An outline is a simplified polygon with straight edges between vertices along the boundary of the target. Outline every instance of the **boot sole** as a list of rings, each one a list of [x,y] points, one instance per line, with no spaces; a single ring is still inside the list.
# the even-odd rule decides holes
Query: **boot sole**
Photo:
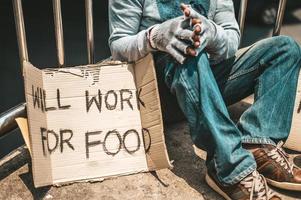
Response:
[[[218,186],[212,179],[208,174],[206,174],[205,179],[207,184],[216,192],[221,195],[224,199],[228,200],[232,200],[231,199],[226,193],[221,190]]]
[[[301,191],[301,184],[292,183],[286,182],[279,182],[266,178],[267,182],[271,185],[278,188],[288,190],[297,191]]]

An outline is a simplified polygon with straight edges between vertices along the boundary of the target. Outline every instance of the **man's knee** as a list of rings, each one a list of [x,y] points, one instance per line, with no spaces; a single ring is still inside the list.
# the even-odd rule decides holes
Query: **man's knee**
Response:
[[[292,37],[288,36],[278,36],[273,38],[275,38],[275,41],[274,39],[273,44],[275,45],[274,49],[276,47],[281,51],[282,49],[282,52],[288,55],[289,59],[297,60],[300,59],[301,55],[301,49],[299,45]]]

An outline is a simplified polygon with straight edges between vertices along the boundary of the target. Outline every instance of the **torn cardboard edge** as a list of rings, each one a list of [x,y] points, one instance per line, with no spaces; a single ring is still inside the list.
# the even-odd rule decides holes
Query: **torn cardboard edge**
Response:
[[[152,102],[153,104],[157,104],[157,106],[150,105],[147,109],[140,110],[141,122],[144,127],[149,128],[156,131],[154,139],[161,141],[155,143],[156,147],[151,147],[147,153],[145,153],[148,170],[140,170],[113,175],[90,178],[87,180],[76,180],[57,182],[53,181],[51,177],[45,175],[44,179],[49,179],[48,181],[44,182],[40,180],[35,182],[35,186],[38,187],[52,184],[53,185],[62,185],[74,182],[84,182],[94,180],[102,180],[111,177],[136,173],[156,170],[164,168],[171,168],[172,166],[170,162],[166,148],[163,130],[163,122],[161,112],[161,108],[159,95],[156,76],[153,60],[151,55],[149,55],[134,64],[127,64],[119,62],[114,62],[114,65],[124,66],[133,65],[134,71],[135,81],[137,88],[144,88],[149,89],[149,83],[152,82],[155,86],[154,90],[150,91],[153,97]],[[23,137],[28,148],[33,161],[33,171],[34,181],[36,175],[34,167],[36,166],[35,160],[32,134],[30,134],[31,125],[26,118],[18,118],[16,120],[21,130]],[[70,68],[51,69],[39,70],[29,63],[25,61],[23,71],[24,79],[30,79],[35,80],[36,77],[41,76],[43,71],[53,71],[57,70],[64,73],[64,69],[69,72],[74,68],[83,68],[85,66],[81,66]],[[100,63],[86,66],[87,68],[91,67],[94,68],[113,65],[111,63]],[[31,115],[30,109],[27,109],[29,120]],[[33,76],[26,76],[26,74],[31,73],[30,70],[33,72]],[[43,88],[43,81],[40,79],[41,86]],[[27,84],[25,80],[25,89]],[[155,107],[155,111],[151,109]],[[51,171],[51,167],[47,170]]]
[[[27,118],[20,117],[15,119],[23,137],[25,144],[27,147],[29,151],[31,157],[32,154],[31,151],[30,139],[29,134],[28,123]]]

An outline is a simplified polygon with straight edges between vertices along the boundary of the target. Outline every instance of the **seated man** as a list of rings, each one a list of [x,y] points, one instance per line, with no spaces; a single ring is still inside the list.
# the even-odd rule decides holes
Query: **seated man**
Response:
[[[268,187],[267,182],[276,187],[292,190],[301,190],[301,171],[289,162],[281,146],[283,141],[287,139],[290,129],[299,71],[301,64],[301,52],[300,47],[292,38],[284,36],[275,37],[259,41],[250,47],[237,51],[240,40],[240,33],[234,14],[233,4],[231,0],[168,0],[111,0],[109,4],[110,32],[109,44],[114,59],[128,62],[135,61],[150,53],[154,55],[157,72],[163,73],[164,81],[177,100],[188,121],[192,139],[196,146],[207,151],[207,170],[206,181],[213,189],[227,199],[281,199]],[[253,93],[255,97],[255,102],[241,117],[236,125],[230,118],[226,106],[239,101]]]

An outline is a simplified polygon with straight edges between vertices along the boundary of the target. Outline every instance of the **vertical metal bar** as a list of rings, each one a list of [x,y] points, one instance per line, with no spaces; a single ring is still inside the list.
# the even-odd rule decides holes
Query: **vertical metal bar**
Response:
[[[240,29],[241,34],[241,38],[242,38],[244,30],[245,24],[246,14],[247,10],[248,0],[241,0],[240,5],[239,15],[238,17]]]
[[[60,0],[53,0],[53,5],[54,19],[55,31],[56,43],[57,51],[58,63],[59,67],[61,67],[65,65],[65,61],[64,46],[63,28],[62,23],[61,7],[61,3]]]
[[[28,54],[26,38],[25,28],[23,15],[22,4],[21,0],[13,0],[14,15],[16,28],[17,37],[19,52],[20,63],[22,67],[24,59],[25,61],[29,61]]]
[[[287,2],[287,0],[279,0],[279,5],[277,14],[277,18],[275,24],[273,32],[273,36],[277,36],[281,34],[280,33],[281,29],[284,16],[286,6]]]
[[[86,29],[87,45],[88,63],[91,64],[95,63],[94,62],[94,40],[93,23],[93,4],[92,0],[85,0],[85,5],[86,23]]]

